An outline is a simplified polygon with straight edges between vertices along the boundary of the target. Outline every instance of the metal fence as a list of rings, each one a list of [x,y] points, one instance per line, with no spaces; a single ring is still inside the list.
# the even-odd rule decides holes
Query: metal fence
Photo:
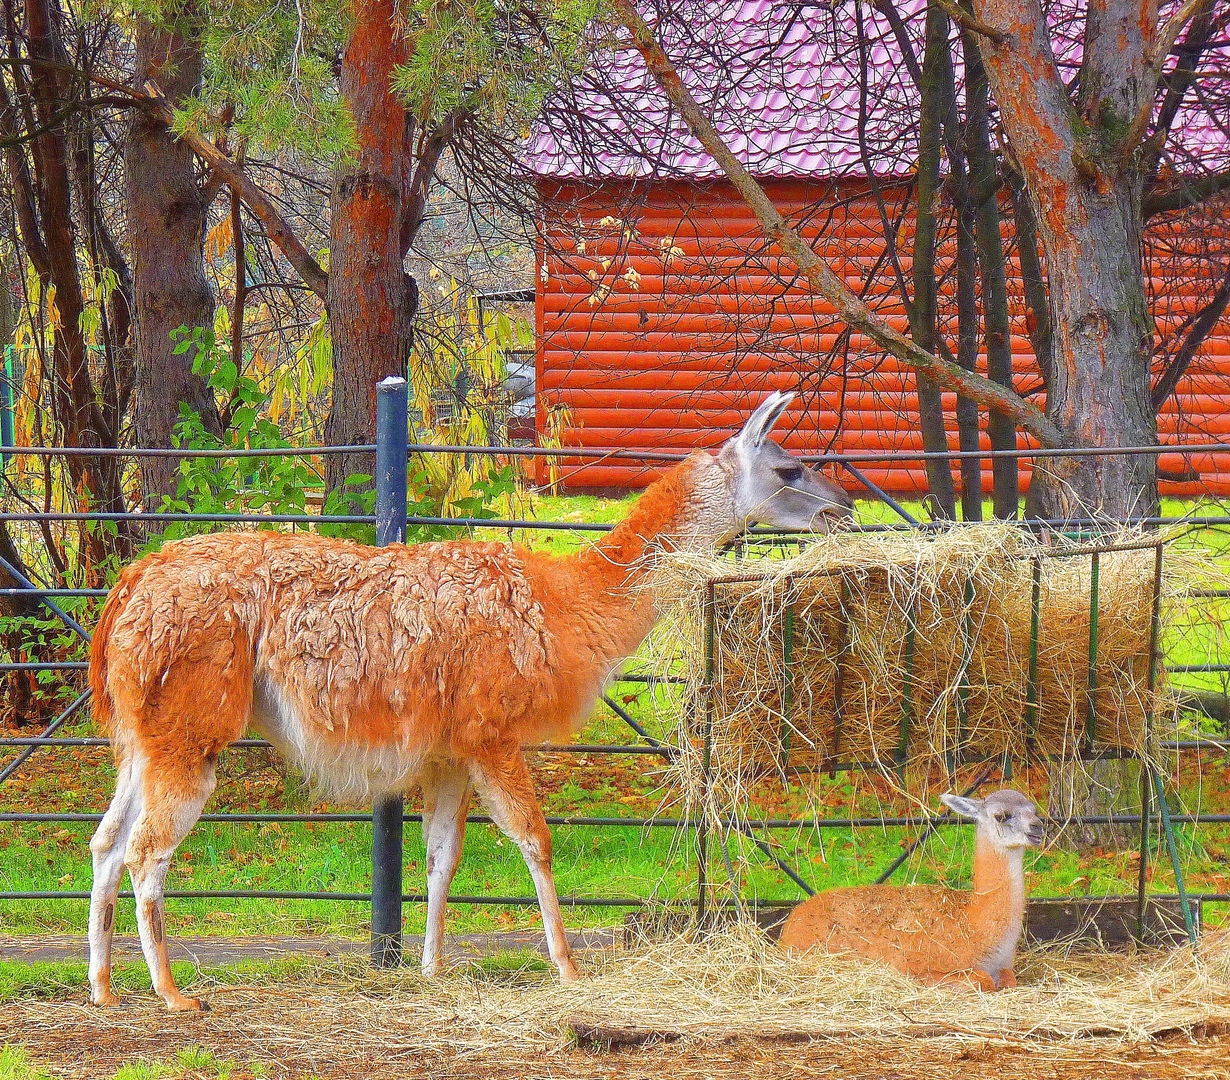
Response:
[[[86,454],[130,457],[219,458],[367,453],[376,455],[375,514],[131,513],[0,512],[0,520],[11,522],[126,521],[145,523],[285,524],[308,527],[324,524],[374,524],[378,544],[404,541],[408,525],[601,532],[613,527],[605,524],[470,517],[407,516],[408,454],[465,454],[578,459],[628,457],[642,461],[673,462],[684,455],[649,451],[558,449],[515,446],[444,446],[408,443],[406,383],[392,378],[378,387],[378,430],[375,444],[280,450],[97,449],[4,447],[5,454],[52,458]],[[167,897],[234,899],[371,901],[372,958],[380,966],[400,963],[403,903],[425,903],[425,894],[403,892],[402,840],[405,823],[421,822],[423,815],[405,812],[402,798],[380,800],[371,813],[206,813],[200,821],[264,824],[278,822],[371,822],[373,831],[371,892],[168,889]],[[1141,814],[1089,815],[1065,819],[1064,824],[1120,824],[1140,827],[1140,862],[1135,898],[1142,929],[1154,800],[1167,853],[1175,873],[1178,893],[1147,897],[1179,900],[1188,936],[1196,936],[1189,901],[1230,902],[1230,892],[1187,893],[1176,842],[1175,824],[1230,824],[1230,813],[1201,814],[1171,813],[1160,776],[1146,769]],[[831,830],[896,827],[922,830],[916,838],[876,879],[883,883],[938,829],[959,824],[946,814],[901,816],[732,819],[722,824],[740,831],[804,893],[813,892],[804,877],[756,833],[805,828]],[[1007,455],[1019,458],[1174,453],[1173,445],[1105,450],[1036,450],[803,456],[808,461],[840,467],[898,516],[896,524],[862,526],[863,530],[947,528],[943,522],[921,523],[859,468],[860,464],[888,459],[928,460]],[[702,818],[551,816],[548,825],[567,828],[690,829],[696,853],[697,892],[691,904],[702,913],[712,896],[707,839],[711,823]],[[0,738],[0,749],[17,752],[0,770],[0,783],[10,779],[37,750],[108,745],[108,739],[56,735],[90,699],[88,689],[77,695],[37,736]],[[637,738],[634,743],[546,745],[527,749],[581,755],[648,755],[669,760],[676,748],[654,737],[608,693],[601,700]],[[106,589],[42,589],[1,556],[0,566],[18,585],[0,592],[34,596],[64,625],[88,643],[91,633],[56,600],[105,596]],[[1118,523],[1145,529],[1180,524],[1203,529],[1230,526],[1230,514],[1201,514],[1179,519],[1151,516]],[[97,822],[101,813],[0,812],[0,821],[22,823]],[[632,909],[648,903],[645,897],[562,896],[563,906]],[[88,891],[0,891],[0,901],[89,899]],[[1229,729],[1224,736],[1163,743],[1165,749],[1202,753],[1230,749]],[[534,896],[453,895],[451,903],[520,906],[537,904]],[[1022,529],[1099,529],[1117,523],[1093,519],[1020,522]],[[0,671],[81,671],[86,663],[0,663]],[[964,794],[973,794],[1011,761],[984,761]],[[1172,673],[1228,673],[1230,664],[1213,659],[1206,663],[1168,666]],[[879,768],[879,763],[836,760],[826,765],[832,772]],[[616,681],[653,685],[671,679],[633,672],[621,674]],[[1207,443],[1182,449],[1203,454],[1230,454],[1230,443]],[[242,739],[231,745],[239,749],[269,747],[263,739]],[[1097,617],[1091,620],[1091,680],[1096,659]],[[1230,599],[1230,589],[1212,589],[1203,594],[1207,599]],[[1124,756],[1086,745],[1087,757]],[[1153,653],[1156,665],[1164,661],[1156,642],[1156,598]],[[795,897],[760,901],[763,906],[795,903]],[[492,823],[487,815],[471,814],[468,823]],[[1096,606],[1097,571],[1091,581]],[[1163,546],[1157,543],[1159,575]]]

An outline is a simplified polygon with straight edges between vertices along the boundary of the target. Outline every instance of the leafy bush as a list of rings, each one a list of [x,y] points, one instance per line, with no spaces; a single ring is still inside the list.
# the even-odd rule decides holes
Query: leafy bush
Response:
[[[188,458],[181,461],[176,496],[163,498],[162,513],[217,514],[244,512],[265,515],[307,515],[307,492],[322,487],[322,476],[308,455]],[[268,414],[269,394],[254,376],[239,371],[227,351],[219,346],[211,329],[182,327],[174,333],[176,354],[194,350],[193,369],[221,399],[225,429],[220,439],[206,429],[198,412],[183,403],[172,439],[174,448],[197,450],[290,450],[295,448]],[[462,516],[484,520],[496,517],[495,505],[507,504],[517,489],[517,476],[512,464],[501,465],[484,458],[473,462],[419,455],[411,460],[408,471],[408,514],[412,517]],[[320,511],[326,516],[374,513],[374,494],[371,475],[350,474],[342,488],[327,493]],[[322,534],[374,543],[374,527],[366,523],[323,523],[314,527]],[[215,530],[217,522],[172,522],[149,542],[151,549],[168,540]],[[408,528],[408,541],[415,542],[457,536],[458,528],[418,523]],[[278,528],[278,523],[260,523],[259,528]]]

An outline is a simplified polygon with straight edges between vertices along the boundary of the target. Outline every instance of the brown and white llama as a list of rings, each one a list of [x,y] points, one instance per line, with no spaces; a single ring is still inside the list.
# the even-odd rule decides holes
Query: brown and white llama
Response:
[[[884,961],[904,973],[930,984],[966,975],[985,991],[1015,986],[1014,959],[1021,932],[1026,903],[1023,863],[1024,848],[1042,843],[1044,826],[1030,798],[1014,790],[1002,789],[981,800],[952,795],[940,797],[950,809],[977,822],[972,892],[937,886],[901,886],[879,885],[831,889],[813,896],[792,911],[781,931],[780,945],[799,953],[817,949]]]
[[[95,868],[89,920],[91,998],[100,1006],[117,1002],[110,980],[112,928],[117,894],[125,866],[132,877],[139,932],[155,990],[172,1010],[199,1009],[200,1001],[180,995],[169,968],[163,911],[164,881],[173,852],[196,821],[213,788],[218,755],[251,725],[333,798],[356,803],[422,786],[429,900],[422,970],[438,971],[448,890],[459,861],[472,785],[501,829],[518,845],[534,879],[551,957],[564,980],[576,977],[551,872],[551,839],[523,757],[523,744],[569,737],[588,716],[604,683],[641,642],[656,619],[653,597],[643,585],[656,550],[711,550],[757,523],[790,529],[821,528],[852,513],[847,495],[766,437],[794,395],[774,393],[717,454],[698,450],[646,490],[629,515],[597,545],[560,559],[508,544],[461,541],[377,548],[320,537],[262,532],[225,533],[174,542],[124,570],[108,599],[92,643],[90,670],[96,721],[111,734],[118,771],[116,794],[90,844]]]

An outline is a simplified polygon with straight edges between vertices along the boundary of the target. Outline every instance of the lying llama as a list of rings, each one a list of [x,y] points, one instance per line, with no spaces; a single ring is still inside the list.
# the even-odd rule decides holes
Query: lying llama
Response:
[[[376,549],[338,540],[267,532],[226,533],[175,542],[126,569],[108,598],[92,644],[90,670],[96,720],[111,734],[118,771],[116,793],[91,843],[94,873],[89,920],[91,999],[99,1005],[116,1003],[109,976],[115,903],[125,865],[132,878],[140,937],[155,989],[171,1010],[196,1010],[201,1003],[178,993],[168,963],[163,911],[164,881],[173,852],[198,818],[213,787],[219,754],[251,725],[333,797],[355,803],[422,786],[429,900],[422,970],[438,971],[448,891],[460,858],[472,785],[501,829],[518,845],[534,880],[551,957],[564,980],[578,976],[565,936],[551,870],[551,839],[521,751],[526,743],[568,738],[588,716],[605,681],[641,642],[657,618],[652,597],[643,586],[655,549],[711,550],[757,522],[787,529],[821,528],[852,513],[848,496],[766,437],[794,395],[772,394],[716,455],[698,450],[647,490],[626,518],[593,548],[559,559],[511,545],[460,541]]]
[[[967,974],[985,991],[1015,986],[1014,957],[1021,933],[1026,901],[1023,868],[1023,848],[1041,844],[1044,827],[1031,800],[1015,790],[1003,789],[981,800],[945,794],[941,799],[951,810],[977,821],[972,893],[939,886],[899,886],[879,885],[833,889],[816,895],[794,909],[783,926],[780,945],[801,953],[817,947],[830,952],[845,952],[882,961],[922,981],[932,983]]]

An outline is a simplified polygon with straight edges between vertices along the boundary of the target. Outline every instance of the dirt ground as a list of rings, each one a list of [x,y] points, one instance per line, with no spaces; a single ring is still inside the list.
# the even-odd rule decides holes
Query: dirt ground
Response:
[[[364,1052],[362,1032],[338,1030],[336,1059],[323,1058],[316,1049],[281,1046],[273,1057],[241,1015],[214,1013],[195,1019],[174,1018],[152,1007],[134,1006],[110,1020],[85,1007],[56,1003],[36,1018],[27,1006],[0,1019],[0,1041],[22,1042],[32,1061],[57,1076],[91,1079],[111,1075],[125,1061],[165,1059],[186,1047],[206,1048],[220,1058],[241,1063],[230,1080],[245,1080],[253,1075],[242,1063],[259,1063],[265,1076],[329,1080],[423,1078],[434,1080],[490,1080],[513,1078],[565,1080],[685,1080],[835,1077],[863,1080],[1107,1080],[1129,1077],[1156,1080],[1230,1077],[1230,1038],[1223,1036],[1194,1041],[1186,1036],[1129,1047],[1098,1040],[1061,1044],[951,1036],[910,1039],[872,1039],[683,1041],[609,1050],[568,1048],[547,1053],[534,1049],[519,1053],[506,1046],[494,1051],[426,1050],[370,1038],[371,1052]]]
[[[683,1080],[721,1078],[777,1080],[821,1076],[862,1080],[1067,1080],[1227,1078],[1230,1074],[1230,1039],[1224,1037],[1143,1044],[1132,1048],[1094,1040],[1078,1044],[1012,1043],[979,1038],[946,1037],[911,1039],[809,1039],[803,1042],[745,1038],[724,1042],[677,1042],[608,1050],[568,1048],[545,1054],[535,1049],[520,1054],[504,1046],[498,1053],[382,1047],[370,1054],[346,1054],[344,1060],[330,1060],[281,1048],[275,1058],[268,1055],[258,1032],[245,1030],[241,1022],[185,1021],[149,1013],[138,1026],[58,1023],[25,1043],[33,1063],[64,1079],[109,1077],[123,1064],[138,1059],[164,1059],[189,1046],[209,1049],[220,1059],[262,1064],[262,1075],[327,1080],[382,1078],[430,1078],[434,1080],[501,1080],[508,1078],[567,1080]],[[0,1041],[21,1041],[21,1029],[0,1021]],[[230,1080],[245,1080],[256,1074],[240,1065]]]

